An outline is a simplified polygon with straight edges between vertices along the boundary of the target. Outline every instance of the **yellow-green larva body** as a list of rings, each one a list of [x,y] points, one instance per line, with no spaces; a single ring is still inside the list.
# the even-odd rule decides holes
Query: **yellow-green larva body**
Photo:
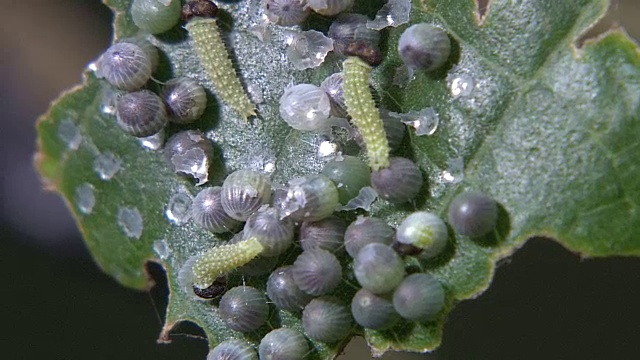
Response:
[[[366,146],[369,166],[374,170],[378,170],[389,166],[389,154],[390,150],[384,127],[379,112],[376,106],[369,88],[369,80],[371,71],[371,67],[358,57],[348,57],[343,64],[343,77],[344,99],[348,112],[359,131]]]
[[[255,109],[255,105],[251,102],[243,88],[234,68],[217,26],[215,19],[207,18],[194,18],[187,23],[186,27],[192,40],[194,48],[201,63],[204,68],[207,75],[213,83],[217,93],[225,103],[238,112],[246,118],[256,114]]]
[[[194,285],[201,289],[209,287],[218,277],[246,264],[260,254],[263,250],[263,246],[255,237],[232,244],[216,246],[199,256],[196,260],[192,268]]]

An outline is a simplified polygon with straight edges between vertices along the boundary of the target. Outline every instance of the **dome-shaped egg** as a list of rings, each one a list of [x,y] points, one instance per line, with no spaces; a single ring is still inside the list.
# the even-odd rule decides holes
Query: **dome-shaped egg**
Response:
[[[426,322],[434,319],[444,305],[445,294],[442,285],[434,278],[431,275],[423,273],[416,273],[407,276],[395,290],[393,294],[393,304],[396,311],[405,319],[418,322]]]
[[[143,137],[150,136],[157,133],[164,128],[168,120],[164,104],[160,98],[155,94],[147,90],[142,90],[136,92],[128,93],[121,96],[116,103],[116,117],[118,125],[129,134],[138,137]]]
[[[174,27],[179,22],[181,11],[181,5],[179,0],[133,0],[131,7],[131,16],[135,24],[141,29],[149,33],[154,34],[162,33]]]
[[[398,45],[398,50],[401,58],[409,68],[430,71],[434,70],[442,66],[449,57],[451,46],[449,38],[443,30],[430,24],[420,23],[411,26],[404,31],[399,40]]]
[[[151,60],[145,51],[139,46],[135,44],[127,42],[122,42],[111,45],[100,57],[97,63],[97,69],[96,76],[103,78],[112,85],[121,90],[132,91],[140,88],[150,79],[152,71],[152,65]]]
[[[457,233],[467,236],[474,237],[479,237],[487,234],[495,229],[498,217],[498,211],[497,202],[493,199],[484,194],[477,192],[466,192],[455,197],[449,206],[448,216],[449,222]]]
[[[320,129],[326,127],[328,123],[327,121],[331,112],[331,105],[329,97],[320,87],[310,84],[299,84],[294,86],[287,88],[280,99],[279,111],[282,118],[293,128],[299,130],[308,131]]]
[[[161,95],[167,107],[167,110],[170,116],[169,121],[180,124],[189,124],[199,119],[205,111],[207,103],[207,97],[204,89],[197,81],[184,77],[169,80],[164,87]]]
[[[378,193],[380,197],[393,203],[404,203],[413,200],[418,194],[423,184],[423,177],[417,165],[412,161],[408,159],[399,157],[392,157],[389,166],[372,172],[371,177],[372,186]]]
[[[351,223],[346,229],[344,238],[346,251],[352,258],[356,257],[361,248],[371,243],[380,243],[390,245],[392,241],[394,233],[394,229],[383,220],[379,218],[359,216],[356,220]]]
[[[304,221],[300,228],[299,240],[301,247],[305,250],[319,248],[334,252],[338,250],[344,246],[344,237],[347,225],[344,219],[334,216],[330,216],[330,217],[314,222]]]
[[[305,251],[299,255],[293,264],[292,269],[293,277],[296,284],[300,289],[308,294],[316,296],[325,294],[333,290],[340,284],[342,277],[342,271],[341,266],[334,254],[322,249],[312,249]]]
[[[309,352],[309,345],[307,339],[299,332],[295,330],[287,328],[279,328],[267,333],[260,342],[259,349],[259,356],[261,360],[301,360],[305,358]]]
[[[321,173],[331,179],[335,184],[338,190],[340,202],[344,205],[350,200],[357,196],[362,188],[371,184],[371,171],[368,165],[363,161],[355,157],[347,155],[343,155],[342,157],[334,159],[326,163]]]
[[[210,351],[206,360],[258,360],[258,355],[255,349],[249,344],[244,341],[235,339],[231,339],[222,342]]]
[[[324,296],[311,300],[304,309],[302,313],[302,325],[306,335],[314,340],[329,343],[333,343],[343,339],[350,334],[353,321],[349,308],[336,298],[331,296]]]
[[[295,312],[301,311],[304,307],[313,297],[310,295],[302,291],[296,284],[293,278],[292,267],[290,266],[284,266],[274,270],[269,277],[266,290],[268,296],[279,309]]]
[[[247,332],[256,330],[266,322],[269,313],[269,309],[266,298],[262,292],[255,288],[247,286],[239,286],[231,289],[224,294],[220,300],[219,309],[218,307],[220,317],[230,329],[243,332]]]
[[[365,289],[359,289],[352,299],[351,306],[352,316],[357,323],[365,328],[377,330],[383,330],[391,327],[397,323],[400,319],[399,315],[395,310],[391,301],[382,295],[377,295]]]
[[[267,176],[256,171],[244,169],[245,170],[238,170],[229,175],[225,180],[222,187],[222,205],[227,214],[236,220],[245,221],[262,206],[269,203],[271,196],[271,182]]]
[[[261,256],[271,257],[279,255],[286,251],[293,243],[294,233],[294,224],[292,220],[288,218],[281,219],[279,209],[269,208],[259,210],[248,218],[243,231],[245,239],[252,238],[256,238],[264,247]]]
[[[202,189],[196,196],[192,204],[192,217],[195,223],[201,227],[207,230],[215,233],[232,232],[239,227],[240,222],[232,218],[226,213],[222,207],[221,198],[221,194],[222,188],[218,186]]]
[[[383,294],[391,291],[402,281],[406,274],[403,261],[400,257],[390,246],[379,243],[371,243],[360,249],[354,260],[354,273],[356,278],[362,287],[376,294]]]

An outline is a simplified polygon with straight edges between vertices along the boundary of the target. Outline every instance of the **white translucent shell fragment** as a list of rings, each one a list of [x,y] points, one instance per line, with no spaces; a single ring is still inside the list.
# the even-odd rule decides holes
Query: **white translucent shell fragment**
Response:
[[[299,84],[286,89],[279,102],[279,110],[282,117],[291,127],[298,130],[309,131],[327,127],[326,123],[329,118],[331,110],[331,105],[329,97],[320,87],[310,84]]]
[[[377,13],[374,19],[367,21],[367,27],[376,30],[381,30],[387,27],[398,27],[398,26],[409,22],[411,7],[411,0],[389,0]]]
[[[310,9],[322,15],[328,16],[332,16],[342,12],[352,7],[355,1],[356,0],[306,0],[307,5],[304,7]]]
[[[289,32],[286,37],[286,42],[288,46],[287,51],[287,55],[292,64],[297,70],[301,70],[318,67],[323,63],[327,53],[333,50],[333,40],[327,37],[321,32],[313,30],[299,32]]]
[[[407,113],[401,114],[393,112],[389,112],[389,115],[398,119],[405,124],[414,128],[417,136],[428,135],[433,135],[439,126],[439,114],[432,108],[428,107],[417,111],[411,111]]]
[[[378,195],[376,191],[372,187],[366,186],[361,188],[357,196],[348,201],[345,205],[338,208],[338,210],[343,211],[350,211],[355,210],[359,208],[370,212],[372,203],[377,199]]]

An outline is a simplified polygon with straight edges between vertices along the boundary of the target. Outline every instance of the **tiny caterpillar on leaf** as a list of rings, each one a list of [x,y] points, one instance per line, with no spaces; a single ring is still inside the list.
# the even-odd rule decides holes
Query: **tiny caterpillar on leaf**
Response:
[[[371,71],[371,67],[358,57],[352,56],[343,61],[343,77],[344,99],[347,107],[347,111],[358,129],[366,146],[369,166],[374,170],[378,170],[389,166],[389,154],[390,150],[385,130],[378,110],[375,105],[372,95],[369,89],[369,79]]]
[[[255,105],[251,102],[243,88],[234,68],[217,26],[215,18],[193,18],[185,25],[193,42],[193,46],[201,63],[204,68],[207,75],[213,83],[218,94],[224,102],[243,116],[247,118],[256,114],[255,109]]]
[[[223,245],[214,247],[200,255],[196,260],[192,268],[194,285],[200,289],[204,289],[210,286],[218,277],[246,264],[260,254],[263,249],[263,245],[255,238],[250,238],[234,244]]]

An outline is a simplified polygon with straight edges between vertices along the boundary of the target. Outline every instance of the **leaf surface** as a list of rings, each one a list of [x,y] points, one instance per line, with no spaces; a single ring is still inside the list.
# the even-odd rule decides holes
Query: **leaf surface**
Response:
[[[439,346],[445,317],[458,301],[479,296],[489,285],[497,262],[520,247],[533,235],[549,236],[582,256],[640,255],[639,225],[640,125],[640,58],[637,46],[619,29],[577,48],[576,40],[605,13],[607,0],[570,0],[492,1],[485,18],[478,18],[475,0],[414,1],[410,24],[384,31],[383,42],[384,61],[374,72],[372,83],[384,106],[400,113],[432,106],[440,115],[440,125],[432,136],[416,136],[412,129],[397,154],[413,158],[420,165],[428,183],[414,205],[395,206],[378,199],[370,213],[396,225],[414,209],[427,209],[444,215],[451,198],[465,190],[480,190],[496,198],[501,206],[497,232],[479,240],[454,235],[444,254],[429,262],[407,258],[407,262],[435,275],[446,288],[447,306],[435,322],[424,324],[403,323],[389,331],[354,330],[354,334],[364,334],[376,355],[388,350],[427,351]],[[168,201],[179,192],[192,197],[199,191],[192,180],[176,176],[165,164],[161,151],[148,150],[118,128],[113,116],[103,111],[110,89],[88,70],[82,85],[62,95],[38,123],[39,147],[36,162],[48,187],[60,192],[66,200],[98,265],[124,285],[143,290],[150,285],[144,270],[145,261],[158,261],[166,269],[170,290],[166,321],[160,340],[169,340],[169,331],[178,321],[192,321],[204,329],[212,347],[228,337],[245,338],[257,344],[270,327],[288,326],[301,330],[300,316],[274,310],[268,324],[254,333],[242,334],[227,329],[217,315],[216,303],[196,301],[178,285],[177,272],[189,257],[228,239],[205,232],[190,221],[177,225],[167,218]],[[214,87],[203,72],[184,29],[178,28],[150,39],[162,52],[158,81],[184,75],[200,81],[209,91],[209,106],[203,118],[191,127],[202,130],[214,143],[217,158],[210,172],[210,184],[219,185],[229,172],[243,168],[266,170],[275,164],[273,183],[283,185],[291,178],[319,171],[326,160],[317,154],[320,135],[291,130],[278,115],[278,99],[290,83],[319,83],[324,77],[341,69],[341,59],[331,54],[319,69],[296,71],[285,56],[284,28],[272,26],[273,40],[262,42],[249,30],[260,6],[257,0],[222,3],[221,27],[245,86],[258,104],[259,118],[250,123],[216,99]],[[453,53],[444,68],[433,73],[419,73],[405,86],[394,85],[394,75],[401,63],[396,50],[399,35],[410,25],[421,22],[434,23],[446,29],[453,42]],[[129,0],[106,1],[116,14],[114,27],[116,41],[139,33],[128,14]],[[95,160],[109,153],[114,154],[120,168],[111,178],[102,180]],[[344,344],[315,343],[310,359],[334,358]],[[231,287],[244,283],[264,290],[266,277],[230,276]],[[356,10],[372,16],[383,3],[358,1]],[[455,80],[470,80],[471,94],[455,97]],[[355,289],[346,282],[335,294],[348,303]],[[329,20],[315,17],[308,24],[325,31]],[[280,258],[280,264],[292,264],[298,249]],[[134,209],[140,213],[142,228],[131,222]],[[166,130],[169,135],[186,128],[173,125]],[[463,164],[464,178],[456,174],[455,164]],[[149,83],[150,90],[159,91],[159,84]]]

